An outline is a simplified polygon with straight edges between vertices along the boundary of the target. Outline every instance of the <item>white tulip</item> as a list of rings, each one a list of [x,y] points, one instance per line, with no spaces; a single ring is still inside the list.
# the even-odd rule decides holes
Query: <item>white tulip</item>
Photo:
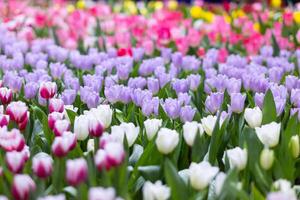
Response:
[[[222,172],[218,173],[218,174],[215,179],[215,191],[218,196],[220,195],[225,181],[226,179],[226,174]]]
[[[203,161],[199,164],[192,162],[189,168],[189,179],[192,187],[196,189],[197,190],[201,190],[207,187],[209,184],[219,171],[219,168],[217,167],[211,166],[211,164],[210,163],[206,161]]]
[[[297,200],[297,198],[296,194],[294,190],[290,190],[286,192],[278,191],[276,192],[272,192],[267,195],[267,200]]]
[[[153,138],[158,131],[159,129],[162,125],[162,120],[160,119],[146,119],[148,120],[144,121],[145,130],[148,140],[154,139]]]
[[[87,151],[90,152],[94,152],[95,147],[94,140],[95,139],[89,139],[87,143]]]
[[[299,140],[299,135],[295,135],[291,137],[290,144],[291,152],[293,157],[296,158],[298,157],[300,153]]]
[[[274,160],[274,151],[267,148],[266,148],[264,149],[263,149],[260,155],[260,163],[263,169],[267,170],[271,168],[273,164]]]
[[[129,147],[131,147],[134,143],[138,136],[140,129],[139,127],[135,127],[133,123],[124,123],[124,122],[120,124],[120,127],[124,130],[127,140]]]
[[[88,117],[84,115],[79,115],[81,116],[76,116],[74,122],[74,134],[75,134],[77,139],[80,140],[84,140],[88,137],[89,133],[89,122]]]
[[[151,181],[147,181],[144,183],[143,190],[143,199],[146,200],[165,200],[169,199],[170,195],[170,188],[164,185],[163,186],[161,181],[157,181],[154,183],[149,182]]]
[[[215,116],[209,115],[209,116],[202,118],[201,121],[204,131],[208,134],[207,135],[211,136],[217,120],[217,117]]]
[[[252,108],[246,108],[244,113],[244,117],[249,126],[249,127],[253,128],[261,126],[262,120],[262,112],[260,108],[259,107],[256,107]]]
[[[119,142],[123,144],[125,132],[124,129],[120,126],[115,125],[115,126],[110,127],[111,131],[111,136],[117,140]]]
[[[196,122],[194,121],[192,122],[185,122],[185,124],[183,126],[183,136],[186,143],[190,146],[192,146],[196,137],[196,135],[198,132],[198,130],[200,135],[204,133],[202,132],[201,134],[201,128],[203,127]]]
[[[96,115],[97,117],[104,126],[106,128],[108,128],[110,126],[112,119],[113,111],[110,107],[109,105],[99,105],[96,109]]]
[[[168,154],[172,152],[174,150],[177,145],[179,141],[179,134],[174,130],[173,130],[166,128],[161,128],[158,133],[158,135],[156,139],[156,145],[159,151],[160,152],[164,154]]]
[[[262,143],[267,147],[273,147],[277,145],[279,141],[280,133],[280,129],[281,125],[280,123],[272,122],[271,123],[264,125],[263,125],[259,128],[260,127],[256,127],[255,129],[257,136]]]
[[[247,155],[248,157],[247,150],[245,149],[241,149],[240,147],[236,147],[232,149],[226,151],[227,156],[229,160],[229,163],[231,168],[235,168],[235,166],[238,170],[242,170],[246,167],[247,161]]]
[[[285,179],[279,179],[273,183],[274,187],[278,190],[283,191],[289,191],[291,188],[291,182]]]

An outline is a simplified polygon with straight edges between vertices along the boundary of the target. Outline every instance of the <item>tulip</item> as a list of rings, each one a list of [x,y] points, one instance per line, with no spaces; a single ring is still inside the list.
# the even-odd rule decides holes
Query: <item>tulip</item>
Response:
[[[293,157],[295,158],[299,158],[298,157],[300,153],[299,140],[299,135],[295,135],[291,137],[289,145],[290,145],[291,152]]]
[[[12,129],[11,131],[7,131],[7,127],[5,126],[2,128],[0,128],[0,147],[4,149],[6,151],[20,151],[24,148],[25,144],[25,140],[23,136],[18,129]]]
[[[90,135],[94,137],[99,137],[103,134],[104,128],[101,122],[95,118],[93,117],[95,116],[90,115],[86,116],[88,117],[88,130]]]
[[[6,110],[6,114],[9,115],[11,120],[16,122],[17,123],[22,123],[25,119],[26,121],[27,113],[27,109],[28,109],[25,103],[21,102],[22,101],[18,101],[16,102],[12,102],[8,105]]]
[[[107,160],[107,154],[105,150],[101,149],[99,149],[96,153],[94,159],[95,164],[98,170],[101,171],[104,169],[109,170],[110,167]]]
[[[3,105],[7,105],[8,104],[12,101],[13,95],[13,94],[12,90],[4,87],[1,87],[0,90],[0,100]]]
[[[49,105],[49,113],[56,112],[62,113],[64,110],[64,103],[62,99],[56,99],[52,98],[51,100],[50,98]]]
[[[124,130],[128,144],[129,147],[131,147],[134,143],[138,136],[140,129],[139,127],[135,127],[133,123],[126,123],[122,122],[120,125],[120,127]]]
[[[28,200],[30,192],[34,191],[36,187],[35,183],[34,182],[31,178],[30,176],[23,174],[16,174],[13,179],[12,190],[12,194],[15,200]]]
[[[237,168],[238,170],[242,170],[246,167],[247,161],[248,158],[246,157],[248,156],[247,151],[246,149],[241,149],[240,147],[236,147],[232,149],[226,151],[227,157],[228,155],[229,163],[231,168]]]
[[[123,161],[125,157],[125,152],[124,148],[122,144],[118,142],[110,142],[105,145],[104,149],[107,155],[106,157],[109,165],[114,167],[120,165]]]
[[[8,198],[6,196],[0,195],[0,200],[8,200]]]
[[[246,108],[244,113],[244,117],[249,126],[249,127],[253,128],[261,126],[262,120],[262,112],[259,107],[254,107],[256,108]]]
[[[87,179],[88,172],[88,168],[86,160],[82,158],[78,158],[78,159],[71,160],[67,160],[66,165],[66,179],[69,184],[73,186],[76,186],[83,182]]]
[[[41,84],[39,89],[39,93],[42,98],[47,99],[53,98],[56,93],[57,87],[56,83],[54,82],[44,82],[42,83]]]
[[[9,119],[10,121],[9,115],[0,114],[0,127],[7,126],[9,123]]]
[[[226,174],[222,172],[221,172],[216,176],[215,181],[215,191],[218,196],[220,195],[225,181],[226,179]]]
[[[154,136],[155,136],[159,129],[162,125],[162,120],[160,119],[146,119],[148,120],[144,121],[145,130],[148,140],[152,140]]]
[[[66,198],[64,194],[60,194],[56,195],[49,195],[44,197],[40,197],[36,200],[66,200]]]
[[[220,168],[211,166],[209,162],[205,161],[201,161],[203,162],[197,163],[199,164],[192,162],[189,168],[189,181],[190,179],[191,186],[197,190],[201,190],[206,188],[219,171],[219,169]]]
[[[89,118],[85,115],[79,115],[81,116],[76,116],[74,122],[74,132],[78,140],[84,140],[88,137],[89,133]]]
[[[51,130],[55,129],[54,128],[55,122],[63,119],[64,115],[61,113],[57,112],[53,112],[49,114],[48,117],[48,125]]]
[[[45,178],[51,175],[53,168],[53,159],[48,154],[41,152],[40,152],[33,157],[32,162],[32,169],[35,175],[41,178]]]
[[[87,143],[87,152],[94,152],[95,150],[95,144],[94,139],[89,139]]]
[[[260,156],[260,165],[261,165],[263,169],[267,170],[271,168],[273,164],[274,160],[274,151],[267,148],[264,148],[261,153]]]
[[[76,144],[76,138],[75,134],[74,134],[70,132],[65,132],[60,136],[55,137],[51,147],[52,149],[53,154],[58,157],[62,157],[66,155],[67,155],[68,152],[75,148]]]
[[[158,135],[156,139],[156,145],[160,153],[161,152],[163,154],[168,154],[172,152],[176,147],[179,141],[179,134],[174,130],[173,130],[166,128],[161,128],[158,133]]]
[[[202,126],[196,122],[194,121],[192,122],[186,122],[183,126],[183,136],[186,143],[190,146],[192,146],[194,143],[194,141],[196,137],[196,135],[198,132],[198,130],[201,136],[203,133]]]
[[[279,142],[280,132],[281,125],[280,123],[272,122],[271,123],[263,125],[259,128],[260,127],[256,127],[255,129],[257,136],[262,143],[267,147],[272,147],[276,146]]]
[[[151,181],[147,181],[144,183],[143,190],[143,199],[146,200],[166,200],[170,198],[171,191],[169,187],[164,185],[163,185],[161,181],[157,181],[154,183],[149,182]]]
[[[25,158],[23,152],[11,151],[6,153],[6,163],[10,171],[14,173],[20,173],[22,170],[25,164]]]
[[[284,191],[272,192],[268,194],[266,200],[297,200],[297,197],[294,191],[292,190],[288,190],[290,191]]]
[[[201,121],[204,131],[208,134],[207,135],[211,136],[217,120],[217,117],[215,116],[209,115],[209,116],[202,118]]]
[[[112,120],[112,116],[113,112],[109,105],[100,105],[96,108],[92,108],[89,112],[93,114],[97,120],[99,120],[104,127],[104,128],[108,128],[110,125]]]
[[[230,107],[232,111],[233,112],[237,113],[241,113],[243,111],[244,107],[245,99],[246,99],[246,95],[239,93],[231,93],[230,96],[231,102]]]
[[[65,132],[70,130],[70,124],[68,120],[57,120],[54,125],[53,131],[55,135],[56,136],[60,136]]]
[[[26,129],[27,123],[29,119],[30,112],[28,111],[27,110],[27,114],[24,120],[18,124],[19,130],[21,130],[21,131]]]
[[[96,187],[92,187],[91,189],[90,187],[88,194],[89,200],[116,200],[116,193],[115,189],[111,187],[109,188]]]

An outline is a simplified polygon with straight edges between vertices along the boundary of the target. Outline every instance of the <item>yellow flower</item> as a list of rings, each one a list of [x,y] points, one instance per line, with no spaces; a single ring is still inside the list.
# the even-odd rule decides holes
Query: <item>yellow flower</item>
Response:
[[[253,28],[255,31],[260,32],[260,25],[257,21],[255,24],[254,22]]]
[[[244,11],[240,9],[232,11],[232,16],[234,19],[242,17],[246,15]]]
[[[190,15],[191,13],[192,18],[197,18],[195,19],[201,18],[202,14],[202,10],[201,7],[197,6],[193,6],[190,10]]]
[[[300,11],[295,11],[293,14],[294,21],[298,24],[300,24]]]
[[[131,14],[137,14],[137,8],[134,2],[130,0],[126,1],[124,3],[125,12],[126,11]]]
[[[79,9],[84,9],[86,5],[85,6],[85,1],[83,0],[79,0],[78,2],[77,0],[76,7]]]
[[[225,22],[229,24],[232,22],[230,21],[232,21],[230,16],[226,14],[224,17]]]
[[[178,6],[178,5],[177,1],[173,0],[168,1],[168,4],[167,5],[170,10],[176,10]]]
[[[155,10],[159,10],[163,8],[164,5],[163,2],[159,1],[156,1],[154,5]]]
[[[141,7],[140,12],[142,15],[147,15],[148,14],[148,10],[146,8],[142,8]]]
[[[271,0],[271,6],[275,8],[279,8],[280,7],[282,2],[280,1],[282,0]]]
[[[204,14],[204,18],[207,22],[211,23],[214,19],[214,14],[211,12],[205,12]]]
[[[67,11],[68,13],[72,13],[75,9],[74,5],[73,4],[69,4],[68,6],[67,4]]]

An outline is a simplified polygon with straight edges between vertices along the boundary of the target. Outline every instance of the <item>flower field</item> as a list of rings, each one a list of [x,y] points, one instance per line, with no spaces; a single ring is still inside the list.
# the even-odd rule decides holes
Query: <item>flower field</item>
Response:
[[[154,200],[300,200],[300,4],[285,4],[279,0],[272,0],[268,3],[237,4],[226,1],[222,4],[213,4],[196,1],[191,4],[185,4],[174,1],[153,1],[149,2],[121,1],[96,2],[80,0],[76,2],[60,0],[47,1],[7,0],[0,3],[0,200],[12,199],[19,200],[133,200],[137,199]]]

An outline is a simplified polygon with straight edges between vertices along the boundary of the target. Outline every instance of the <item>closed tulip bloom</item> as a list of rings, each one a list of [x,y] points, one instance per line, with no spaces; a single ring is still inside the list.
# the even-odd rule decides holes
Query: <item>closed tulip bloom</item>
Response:
[[[48,125],[51,130],[55,129],[54,128],[55,122],[63,119],[64,118],[64,114],[62,113],[57,112],[53,112],[49,114],[48,117]]]
[[[64,194],[60,194],[56,195],[49,195],[44,197],[40,197],[36,200],[66,200],[66,198]]]
[[[66,165],[66,179],[69,184],[73,186],[76,186],[83,182],[87,179],[88,172],[88,168],[86,160],[83,158],[80,158],[72,160],[67,160]]]
[[[166,128],[161,128],[158,133],[158,135],[156,139],[156,145],[160,153],[161,152],[163,154],[168,154],[172,152],[176,147],[179,141],[179,134],[174,130],[173,130]]]
[[[63,136],[59,136],[55,137],[51,147],[51,149],[54,155],[58,157],[64,157],[70,151],[75,148],[76,144],[76,138],[75,134],[74,134],[70,132],[65,132],[61,135]]]
[[[226,174],[224,172],[220,172],[220,174],[219,172],[215,179],[215,190],[217,195],[219,196],[221,193],[224,183],[226,179]]]
[[[192,162],[189,168],[189,179],[192,187],[196,189],[197,190],[201,190],[206,188],[219,171],[219,168],[217,167],[211,166],[211,164],[210,163],[206,161],[201,161],[203,162],[197,163],[199,164]]]
[[[0,114],[0,127],[7,126],[9,123],[10,118],[9,115]]]
[[[201,123],[205,132],[207,133],[207,135],[211,136],[215,126],[217,119],[217,117],[215,116],[210,115],[201,119]]]
[[[113,111],[110,107],[109,105],[100,105],[96,108],[92,108],[89,112],[90,113],[92,113],[97,120],[99,120],[104,127],[104,128],[108,128],[110,126],[112,119]]]
[[[129,147],[131,147],[134,143],[138,136],[140,129],[138,126],[136,128],[135,125],[132,123],[125,123],[123,121],[120,125],[120,127],[124,130],[128,144]]]
[[[148,140],[149,140],[153,139],[156,134],[161,126],[162,126],[162,120],[160,119],[146,119],[148,120],[144,121],[145,130]]]
[[[40,85],[39,92],[40,96],[45,99],[48,99],[53,98],[56,93],[57,89],[57,86],[55,82],[42,82]]]
[[[183,136],[185,141],[189,146],[193,146],[195,138],[196,138],[196,133],[197,135],[198,131],[201,136],[203,134],[203,130],[202,130],[197,122],[193,121],[194,122],[186,122],[183,126]]]
[[[254,107],[256,108],[246,108],[244,113],[244,117],[249,126],[249,127],[253,128],[258,127],[261,125],[262,121],[262,112],[260,108],[258,107]]]
[[[125,157],[125,152],[124,148],[122,144],[118,142],[108,142],[104,147],[104,149],[106,153],[107,157],[106,156],[108,164],[113,167],[116,166],[120,165],[123,161]]]
[[[239,147],[235,147],[235,148],[227,150],[226,153],[228,157],[230,166],[232,168],[237,168],[238,170],[242,170],[246,167],[248,158],[247,150],[246,149],[242,149]]]
[[[154,183],[149,182],[151,181],[147,181],[144,183],[143,190],[143,199],[146,200],[166,200],[170,198],[171,192],[170,188],[168,186],[164,185],[163,185],[161,181],[157,181]]]
[[[24,166],[26,161],[23,152],[11,151],[6,153],[6,163],[10,171],[14,173],[20,173],[22,170]]]
[[[175,119],[180,116],[180,108],[181,110],[180,102],[176,99],[168,98],[165,100],[165,104],[164,102],[163,107],[165,111],[168,115],[170,118]]]
[[[294,158],[298,158],[298,157],[300,153],[300,149],[299,144],[300,146],[299,139],[299,135],[295,135],[291,137],[289,145],[291,150],[292,155]]]
[[[35,82],[30,82],[24,85],[24,95],[27,99],[31,99],[35,98],[38,90],[38,84]]]
[[[260,165],[261,165],[263,169],[267,170],[271,168],[273,164],[274,160],[274,151],[267,148],[264,148],[261,153],[260,156]]]
[[[68,120],[57,120],[54,125],[53,131],[55,135],[56,136],[60,136],[65,132],[70,130],[70,124]]]
[[[116,194],[115,189],[111,187],[109,188],[96,187],[92,187],[91,189],[90,187],[88,194],[89,200],[116,200]]]
[[[101,149],[99,149],[96,153],[94,159],[95,164],[98,170],[101,171],[104,169],[109,170],[110,168],[110,166],[107,160],[107,154],[105,150]]]
[[[35,190],[36,186],[33,180],[26,174],[16,174],[13,179],[12,190],[12,194],[15,200],[28,200],[29,198],[29,194]]]
[[[88,115],[87,118],[88,116],[88,126],[89,134],[94,137],[99,137],[103,134],[104,128],[101,122],[92,115]]]
[[[6,126],[0,128],[0,147],[4,149],[6,151],[22,151],[25,145],[25,140],[23,136],[18,129],[13,129],[10,131],[8,131]]]
[[[257,136],[262,143],[267,147],[272,147],[276,146],[279,142],[280,132],[281,125],[280,123],[272,122],[271,123],[263,125],[260,127],[256,127],[255,129]]]
[[[3,105],[5,105],[9,104],[12,100],[13,94],[12,90],[5,87],[1,87],[0,90],[0,100]]]
[[[76,116],[74,122],[74,132],[78,140],[84,140],[88,137],[89,133],[89,118],[85,115],[79,115],[81,116]]]
[[[6,196],[0,195],[0,200],[8,200],[8,198]]]
[[[17,122],[15,123],[20,123],[24,121],[26,119],[27,115],[28,108],[27,107],[25,103],[20,101],[16,101],[18,102],[12,102],[8,105],[6,110],[6,114],[9,115],[11,120]]]
[[[64,110],[64,103],[62,99],[58,99],[52,98],[51,100],[50,98],[49,105],[49,113],[56,112],[60,112],[61,114]]]
[[[241,113],[244,109],[244,105],[246,97],[246,95],[239,93],[232,93],[230,94],[230,98],[231,100],[230,105],[232,112],[239,113]]]
[[[41,178],[45,178],[51,175],[53,168],[53,159],[47,154],[43,152],[40,152],[33,157],[32,162],[32,169],[35,175]]]

